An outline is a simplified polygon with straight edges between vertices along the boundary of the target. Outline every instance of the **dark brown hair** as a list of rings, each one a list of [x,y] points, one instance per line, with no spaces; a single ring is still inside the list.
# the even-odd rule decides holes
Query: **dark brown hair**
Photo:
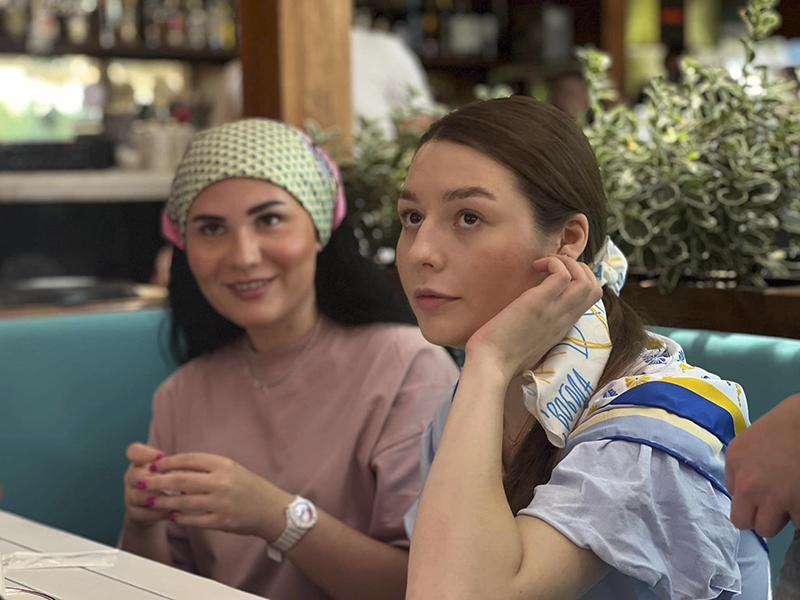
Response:
[[[542,234],[557,233],[575,214],[585,214],[589,224],[588,242],[580,260],[589,264],[602,247],[607,234],[607,213],[605,193],[598,164],[590,144],[576,123],[558,109],[529,97],[516,96],[470,104],[446,116],[431,126],[420,142],[420,147],[429,141],[445,141],[473,148],[507,168],[514,174],[518,188],[530,201],[536,225]],[[536,486],[547,482],[558,458],[558,449],[549,443],[543,429],[537,425],[522,442],[504,477],[505,492],[510,506],[515,513],[529,504]],[[608,363],[597,388],[623,375],[645,346],[647,339],[642,319],[633,309],[606,287],[603,295],[613,347]]]

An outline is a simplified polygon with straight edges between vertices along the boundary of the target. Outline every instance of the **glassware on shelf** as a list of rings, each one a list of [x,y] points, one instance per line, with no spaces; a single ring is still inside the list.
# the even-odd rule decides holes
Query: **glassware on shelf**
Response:
[[[3,33],[12,39],[21,39],[26,36],[28,29],[28,0],[6,0],[3,10]]]
[[[57,17],[58,13],[58,7],[55,0],[31,0],[30,7],[30,16],[28,36],[26,42],[27,50],[33,54],[42,54],[50,52],[61,35],[61,28]]]
[[[61,0],[61,6],[60,10],[64,33],[63,36],[68,43],[75,45],[85,45],[89,40],[92,32],[91,23],[92,15],[97,9],[97,0]]]
[[[144,44],[147,48],[156,49],[164,45],[165,39],[168,16],[168,12],[160,0],[144,0],[142,20],[143,26],[143,36]]]
[[[185,15],[180,0],[165,0],[164,5],[167,12],[166,31],[166,41],[168,46],[175,48],[181,48],[185,46],[186,38],[184,26],[185,24]]]
[[[119,28],[121,24],[123,15],[123,7],[122,0],[105,0],[102,6],[100,17],[100,24],[99,43],[104,48],[112,48],[117,44]]]
[[[211,0],[209,8],[209,47],[215,50],[231,51],[235,49],[236,45],[236,35],[235,12],[233,7],[233,3],[229,0]]]
[[[189,47],[196,50],[201,50],[206,48],[208,43],[208,14],[204,6],[203,0],[186,0],[186,8],[187,12],[186,23],[186,32]]]
[[[133,45],[139,43],[139,26],[138,22],[139,8],[139,0],[123,0],[122,13],[119,28],[119,37],[122,43],[129,45]]]

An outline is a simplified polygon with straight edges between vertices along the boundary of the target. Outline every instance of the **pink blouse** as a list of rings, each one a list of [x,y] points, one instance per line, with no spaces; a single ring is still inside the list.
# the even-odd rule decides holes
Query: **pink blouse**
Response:
[[[445,351],[426,342],[416,327],[390,324],[346,326],[324,319],[317,341],[289,377],[266,393],[255,388],[246,371],[247,359],[255,376],[265,382],[278,380],[302,354],[309,337],[277,352],[256,354],[244,340],[185,364],[161,385],[154,395],[150,443],[166,453],[203,452],[227,456],[288,492],[304,496],[354,529],[393,546],[407,547],[402,518],[419,494],[420,437],[440,401],[457,379],[458,369]],[[277,600],[312,600],[328,598],[289,559],[278,565],[267,557],[267,543],[261,538],[201,529],[182,528],[169,522],[169,539],[174,564],[234,587]]]

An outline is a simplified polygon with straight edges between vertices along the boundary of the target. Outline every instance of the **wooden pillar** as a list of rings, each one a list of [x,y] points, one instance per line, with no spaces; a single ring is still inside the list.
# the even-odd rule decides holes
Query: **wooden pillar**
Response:
[[[352,121],[350,74],[350,31],[352,15],[352,0],[240,0],[240,19],[241,29],[240,50],[243,72],[244,115],[275,118],[302,127],[306,119],[313,119],[325,127],[338,126],[345,138],[350,136]]]
[[[612,64],[610,71],[610,75],[617,85],[617,89],[624,93],[625,88],[626,70],[625,41],[625,28],[628,0],[603,0],[602,27],[602,49],[611,56]]]

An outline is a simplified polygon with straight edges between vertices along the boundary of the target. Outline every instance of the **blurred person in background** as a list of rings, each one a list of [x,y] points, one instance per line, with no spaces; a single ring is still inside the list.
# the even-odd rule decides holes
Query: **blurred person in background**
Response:
[[[352,109],[355,129],[359,127],[361,118],[375,122],[388,137],[393,138],[397,133],[392,117],[392,110],[411,108],[420,115],[402,125],[424,131],[433,121],[434,103],[425,72],[418,58],[400,37],[388,32],[370,30],[359,27],[352,27],[350,36]],[[215,126],[241,118],[243,110],[242,66],[240,61],[233,61],[226,67],[221,91],[212,110],[211,125]]]
[[[575,119],[581,118],[590,110],[591,106],[588,89],[582,72],[578,70],[571,70],[558,75],[550,81],[550,103]]]

